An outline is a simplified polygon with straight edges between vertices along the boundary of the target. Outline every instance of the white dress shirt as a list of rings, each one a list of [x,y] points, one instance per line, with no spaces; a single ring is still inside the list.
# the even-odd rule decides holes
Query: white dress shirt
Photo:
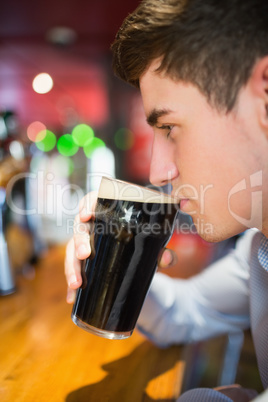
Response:
[[[199,274],[189,279],[175,279],[161,273],[156,273],[146,299],[136,327],[153,342],[161,347],[166,347],[172,344],[185,343],[203,340],[226,333],[234,333],[250,327],[249,298],[249,275],[250,271],[249,262],[251,245],[256,229],[249,230],[238,239],[235,249],[231,250],[229,254],[214,263]]]
[[[251,326],[260,373],[264,388],[268,387],[268,360],[267,356],[268,336],[268,275],[268,239],[256,230],[252,229],[248,231],[238,240],[235,248],[225,257],[213,264],[201,273],[190,279],[186,280],[172,279],[163,274],[156,274],[139,318],[138,327],[145,335],[158,345],[163,347],[175,343],[190,342],[207,339],[211,337],[226,333],[235,333]],[[178,402],[231,402],[231,399],[214,390],[197,388],[188,391],[178,398]],[[267,392],[265,392],[256,400],[267,400]]]

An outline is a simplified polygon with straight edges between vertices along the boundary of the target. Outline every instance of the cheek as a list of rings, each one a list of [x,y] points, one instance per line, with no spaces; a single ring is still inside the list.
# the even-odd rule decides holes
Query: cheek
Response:
[[[180,173],[182,183],[195,185],[204,184],[209,184],[214,183],[222,169],[221,167],[222,163],[211,143],[207,146],[203,143],[186,139],[184,139],[177,145],[176,152],[176,160]]]
[[[195,203],[198,217],[212,223],[213,225],[221,227],[238,228],[244,230],[250,227],[258,226],[259,217],[254,215],[262,212],[261,203],[261,196],[259,192],[252,189],[251,184],[250,175],[245,176],[238,168],[233,165],[230,169],[224,166],[211,166],[211,169],[207,171],[202,181],[197,183],[198,189],[198,199]]]
[[[182,139],[177,149],[177,161],[180,171],[180,185],[192,186],[197,197],[189,203],[188,208],[195,212],[193,217],[197,224],[203,221],[212,225],[215,230],[229,228],[229,235],[251,227],[258,226],[262,209],[261,200],[257,190],[252,187],[252,182],[261,183],[261,177],[256,176],[261,168],[261,162],[255,158],[251,148],[255,149],[254,143],[233,125],[226,124],[222,127],[212,126],[209,130],[199,130],[197,126],[195,132],[199,134],[195,139],[188,136]]]
[[[227,215],[230,202],[235,211],[248,208],[250,196],[247,191],[238,191],[238,194],[231,195],[232,190],[240,181],[244,179],[244,171],[241,170],[236,157],[230,157],[229,149],[220,147],[216,144],[210,143],[207,147],[202,144],[198,144],[194,146],[189,146],[185,148],[181,145],[181,148],[177,152],[177,156],[176,163],[180,172],[180,185],[189,187],[187,193],[191,193],[195,196],[193,202],[200,213],[205,213],[214,211],[222,214]]]

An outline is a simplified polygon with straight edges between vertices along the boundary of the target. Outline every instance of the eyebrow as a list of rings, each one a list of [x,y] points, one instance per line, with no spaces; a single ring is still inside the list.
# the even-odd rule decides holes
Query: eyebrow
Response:
[[[168,109],[153,109],[150,113],[147,118],[147,123],[151,126],[155,126],[157,123],[159,118],[168,114],[172,111]]]

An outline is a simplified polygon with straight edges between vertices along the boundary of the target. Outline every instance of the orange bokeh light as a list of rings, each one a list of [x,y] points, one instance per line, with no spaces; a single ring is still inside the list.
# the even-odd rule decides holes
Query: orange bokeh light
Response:
[[[42,131],[44,131],[46,130],[46,126],[42,123],[39,121],[35,121],[28,126],[27,131],[27,135],[30,140],[34,142],[36,142],[38,134]]]

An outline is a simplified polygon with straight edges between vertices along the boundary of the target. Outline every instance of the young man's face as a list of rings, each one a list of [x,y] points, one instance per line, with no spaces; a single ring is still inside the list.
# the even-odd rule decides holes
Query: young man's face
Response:
[[[171,182],[173,189],[172,193],[181,200],[180,205],[182,211],[190,214],[201,236],[210,241],[218,241],[236,234],[250,227],[257,227],[261,225],[262,198],[260,192],[262,181],[262,170],[267,153],[267,142],[265,136],[262,138],[249,91],[245,88],[241,91],[235,110],[228,114],[220,113],[209,105],[204,96],[192,85],[174,81],[155,72],[158,62],[154,61],[140,80],[140,87],[147,120],[153,127],[155,137],[153,146],[150,176],[150,181],[154,184],[160,186]]]

